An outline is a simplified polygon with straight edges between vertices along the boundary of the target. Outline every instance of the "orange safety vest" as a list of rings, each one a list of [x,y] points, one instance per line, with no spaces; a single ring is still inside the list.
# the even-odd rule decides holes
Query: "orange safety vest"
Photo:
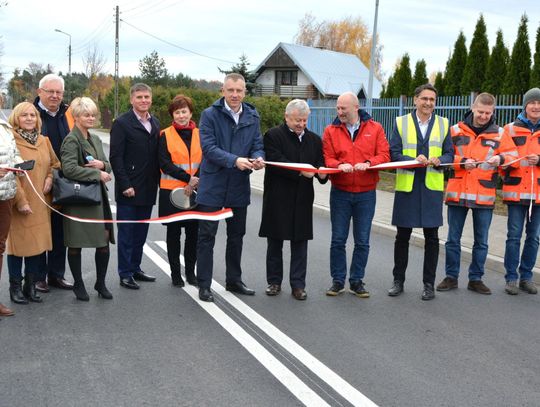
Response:
[[[540,182],[540,167],[529,164],[527,159],[524,159],[519,162],[519,167],[515,168],[508,168],[500,172],[503,174],[503,198],[505,202],[521,202],[528,205],[533,199],[535,204],[540,204],[539,184]],[[529,129],[519,125],[519,123],[513,122],[505,126],[504,131],[513,141],[517,148],[519,158],[532,154],[540,155],[540,130],[533,132]]]
[[[167,147],[174,165],[182,169],[192,176],[195,175],[199,168],[202,160],[202,151],[200,143],[199,130],[198,128],[193,129],[190,149],[189,153],[186,145],[172,125],[161,132],[161,136],[166,137]],[[160,188],[171,190],[185,186],[188,184],[161,171]]]
[[[472,170],[466,170],[462,164],[454,167],[454,176],[448,180],[446,195],[446,204],[470,207],[494,207],[498,177],[497,168],[486,163],[482,163]],[[451,135],[455,152],[454,163],[461,164],[467,159],[472,159],[476,161],[485,161],[496,155],[503,155],[506,161],[517,158],[517,151],[510,138],[503,134],[503,129],[496,125],[491,126],[483,133],[477,136],[465,123],[460,122],[451,127]]]
[[[74,126],[74,118],[72,112],[71,106],[69,106],[65,113],[65,116],[69,129],[72,130]]]

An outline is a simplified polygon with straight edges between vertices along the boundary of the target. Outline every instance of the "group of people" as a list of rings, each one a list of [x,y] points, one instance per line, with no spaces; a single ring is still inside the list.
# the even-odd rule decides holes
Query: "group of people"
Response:
[[[280,295],[283,278],[283,242],[291,241],[290,282],[292,297],[305,301],[308,243],[313,237],[312,212],[314,197],[313,181],[331,182],[330,205],[331,230],[330,265],[331,286],[325,293],[334,297],[345,291],[347,277],[346,244],[352,222],[354,245],[348,280],[350,292],[363,299],[371,296],[364,281],[369,252],[370,231],[375,209],[378,171],[369,168],[379,164],[416,160],[414,166],[398,166],[392,223],[397,229],[394,251],[393,284],[387,294],[394,297],[403,293],[412,228],[423,228],[425,238],[422,300],[432,300],[436,292],[457,288],[460,263],[460,240],[469,208],[473,212],[474,242],[468,288],[484,295],[492,292],[482,281],[488,248],[488,233],[495,201],[498,176],[502,177],[504,202],[508,204],[508,233],[505,258],[507,294],[538,293],[531,277],[539,246],[540,206],[540,89],[534,87],[523,96],[523,112],[503,129],[494,122],[495,97],[481,92],[463,121],[451,126],[446,118],[434,114],[438,90],[428,83],[415,89],[413,112],[397,118],[391,135],[387,138],[381,125],[360,108],[357,96],[347,91],[337,99],[337,117],[325,130],[322,138],[305,128],[311,110],[306,102],[297,98],[287,104],[283,123],[261,136],[259,115],[254,106],[245,102],[245,79],[236,72],[225,76],[221,98],[202,112],[198,128],[192,118],[194,107],[191,98],[178,94],[169,105],[171,124],[163,130],[151,112],[152,88],[140,82],[129,89],[132,108],[114,121],[110,134],[110,155],[105,155],[100,138],[92,132],[99,111],[89,97],[74,98],[69,107],[62,102],[65,81],[52,73],[41,79],[35,103],[23,102],[15,107],[7,123],[0,121],[0,271],[3,252],[7,251],[10,299],[15,303],[42,302],[39,292],[49,292],[49,286],[72,290],[79,301],[89,300],[82,276],[81,248],[95,248],[96,291],[103,299],[113,299],[105,283],[110,254],[109,243],[115,243],[114,229],[109,221],[113,219],[106,186],[114,172],[118,250],[118,271],[121,287],[138,290],[141,282],[155,282],[155,278],[141,269],[143,249],[148,233],[148,223],[139,221],[150,218],[159,191],[159,217],[167,217],[193,208],[179,204],[178,195],[186,197],[202,213],[211,213],[230,207],[234,216],[227,218],[225,261],[226,290],[243,295],[256,294],[242,282],[241,256],[250,196],[249,173],[265,168],[263,205],[259,236],[267,238],[266,266],[267,296]],[[181,270],[181,229],[185,229],[184,266],[187,283],[198,287],[200,300],[212,302],[213,251],[219,222],[208,217],[203,220],[182,220],[166,223],[166,244],[173,286],[184,286]],[[61,171],[67,179],[100,183],[101,201],[98,205],[64,205],[59,210],[64,214],[98,221],[85,224],[48,209],[40,200],[51,201],[53,173]],[[438,228],[443,224],[443,201],[447,203],[449,231],[446,246],[446,277],[434,287],[439,251]],[[265,165],[265,161],[337,168],[337,173]],[[34,159],[29,179],[4,169]],[[66,250],[74,284],[64,279]],[[0,316],[14,315],[12,310],[0,303]],[[446,194],[444,168],[450,168]],[[526,239],[520,256],[520,245],[524,226]]]

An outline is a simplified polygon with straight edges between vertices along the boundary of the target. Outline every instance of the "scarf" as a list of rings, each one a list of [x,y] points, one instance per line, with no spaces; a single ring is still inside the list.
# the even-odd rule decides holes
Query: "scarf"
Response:
[[[19,128],[18,132],[21,137],[26,141],[32,145],[36,144],[39,133],[38,133],[37,129],[31,130],[31,131],[20,129]]]
[[[173,121],[172,125],[178,132],[181,130],[193,130],[196,126],[195,122],[191,120],[190,120],[187,126],[182,126]]]

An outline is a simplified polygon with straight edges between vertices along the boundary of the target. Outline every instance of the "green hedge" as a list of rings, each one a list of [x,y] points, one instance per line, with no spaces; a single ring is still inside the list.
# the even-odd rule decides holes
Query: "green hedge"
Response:
[[[153,98],[152,112],[159,120],[163,128],[167,127],[172,121],[168,111],[168,105],[174,97],[179,94],[183,94],[192,98],[194,106],[193,119],[198,124],[201,112],[205,109],[210,106],[220,97],[219,93],[206,90],[190,88],[169,88],[161,86],[156,86],[152,88]],[[254,105],[260,114],[261,120],[261,130],[263,134],[269,129],[282,123],[283,122],[285,107],[289,100],[283,100],[276,96],[266,96],[264,97],[246,97],[245,101]],[[119,88],[119,98],[120,102],[119,111],[124,112],[130,108],[129,99],[129,89],[127,85],[122,84]],[[114,108],[114,91],[111,91],[106,97],[101,105],[102,114],[103,118],[111,116],[104,111],[113,112]],[[111,123],[104,123],[104,127],[109,127]]]

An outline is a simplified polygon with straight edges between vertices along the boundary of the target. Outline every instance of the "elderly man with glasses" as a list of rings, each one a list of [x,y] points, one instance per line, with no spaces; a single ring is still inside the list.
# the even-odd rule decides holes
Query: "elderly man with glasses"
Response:
[[[40,80],[36,98],[34,104],[39,112],[42,122],[42,134],[49,139],[57,157],[60,158],[60,148],[63,140],[71,130],[73,126],[73,118],[67,105],[63,103],[64,87],[64,78],[54,74],[47,74]],[[63,225],[61,216],[55,213],[51,213],[51,220],[53,247],[51,251],[46,252],[43,256],[40,273],[37,277],[36,289],[41,292],[49,292],[49,286],[70,290],[74,286],[64,279],[65,269],[66,249],[64,245]]]

